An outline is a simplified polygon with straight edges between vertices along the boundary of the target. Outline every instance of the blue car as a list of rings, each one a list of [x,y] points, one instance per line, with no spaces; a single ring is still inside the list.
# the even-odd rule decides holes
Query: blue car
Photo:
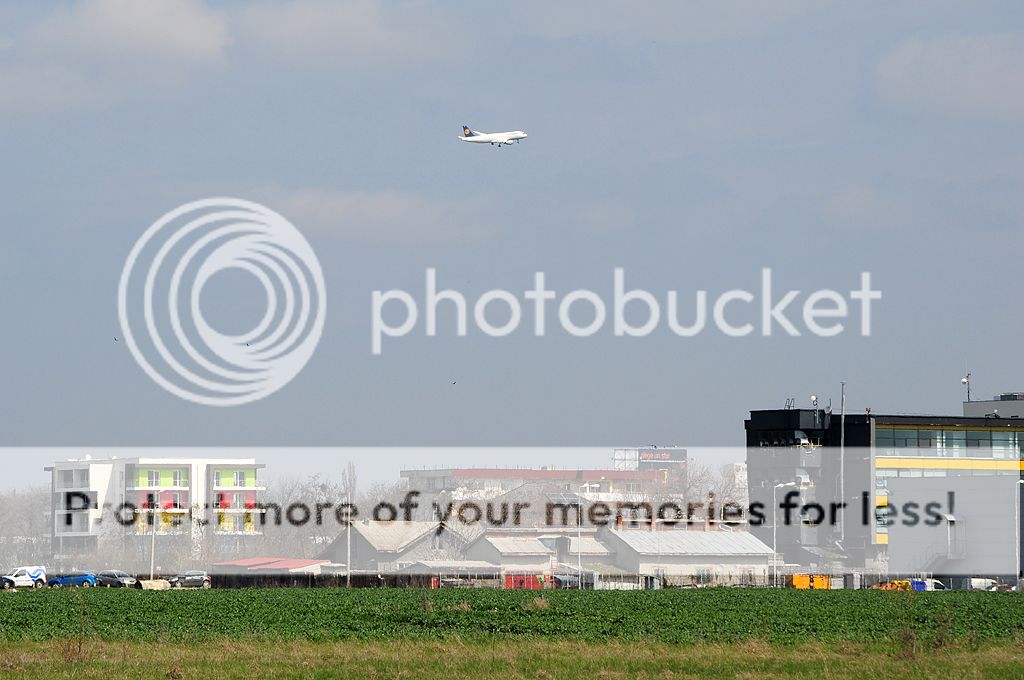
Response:
[[[95,574],[91,572],[81,571],[75,571],[51,578],[48,582],[49,588],[72,587],[95,587],[97,584],[97,578]]]

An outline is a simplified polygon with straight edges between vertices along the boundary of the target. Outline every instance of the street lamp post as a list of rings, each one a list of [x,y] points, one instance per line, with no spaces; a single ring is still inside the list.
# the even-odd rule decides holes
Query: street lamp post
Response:
[[[777,512],[778,508],[777,499],[777,489],[782,488],[792,487],[796,486],[796,482],[790,482],[786,483],[780,483],[773,486],[773,537],[772,582],[772,587],[778,587],[777,580],[778,570],[777,559],[778,561],[777,542]]]
[[[1016,548],[1015,552],[1016,566],[1014,589],[1019,589],[1021,578],[1021,560],[1020,519],[1020,498],[1021,492],[1020,485],[1024,484],[1024,479],[1018,479],[1014,485],[1015,493],[1015,528],[1016,526],[1015,539]]]
[[[352,509],[351,500],[351,491],[349,488],[347,495],[347,510],[346,547],[346,588],[351,588],[351,572],[352,568],[351,559],[351,532],[352,518],[351,513]]]
[[[150,580],[154,580],[155,576],[155,553],[157,525],[158,520],[157,516],[157,512],[160,502],[160,491],[158,488],[153,495],[154,500],[150,505],[150,515],[152,523],[151,539]]]
[[[581,494],[579,497],[577,521],[577,567],[578,589],[583,590],[582,562],[582,537],[583,501],[583,497]],[[589,484],[579,486],[585,492],[589,492]]]
[[[840,501],[846,503],[845,490],[845,425],[846,403],[846,381],[841,381],[841,402],[840,427]],[[840,517],[840,541],[845,553],[845,511]]]

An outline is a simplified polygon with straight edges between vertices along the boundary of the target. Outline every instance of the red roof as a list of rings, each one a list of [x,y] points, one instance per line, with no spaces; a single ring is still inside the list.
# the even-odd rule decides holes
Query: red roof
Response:
[[[215,563],[215,567],[241,567],[247,570],[285,570],[303,568],[319,564],[328,564],[331,560],[300,559],[276,557],[255,557]]]
[[[610,480],[653,480],[660,479],[662,475],[659,471],[589,470],[524,469],[510,468],[464,468],[451,470],[452,477],[465,478],[490,479],[502,478],[507,479],[542,480],[570,480],[597,481],[603,478]]]
[[[214,566],[228,566],[251,567],[263,564],[279,561],[283,559],[278,557],[254,557],[252,558],[246,558],[237,560],[214,563]]]
[[[271,570],[286,570],[304,568],[321,564],[329,564],[331,560],[295,559],[282,559],[277,561],[266,564],[250,567],[251,570],[260,570],[264,569]]]

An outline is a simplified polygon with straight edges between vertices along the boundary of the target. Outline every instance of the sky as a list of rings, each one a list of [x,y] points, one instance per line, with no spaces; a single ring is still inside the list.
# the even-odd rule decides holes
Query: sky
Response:
[[[967,370],[977,397],[1024,388],[1024,368],[1017,360],[1024,323],[1016,298],[1024,231],[1024,8],[1013,2],[494,3],[150,0],[81,0],[73,2],[0,2],[0,222],[4,231],[0,254],[0,446],[608,446],[647,444],[740,446],[748,410],[839,399],[840,380],[848,384],[848,411],[958,414]],[[138,365],[118,337],[117,285],[126,257],[149,224],[178,205],[218,195],[266,204],[295,224],[316,252],[328,292],[323,336],[307,365],[287,386],[255,403],[223,409],[187,402],[159,388]],[[494,288],[524,292],[540,270],[558,292],[585,287],[609,296],[616,267],[623,267],[628,285],[693,300],[694,291],[756,290],[767,266],[779,291],[854,290],[866,271],[883,297],[875,303],[870,338],[849,329],[836,337],[673,335],[664,325],[648,337],[616,337],[608,327],[586,339],[557,332],[536,338],[527,325],[506,338],[454,334],[454,315],[442,308],[437,337],[426,337],[423,326],[371,353],[371,292],[401,288],[422,299],[426,268],[471,300]],[[226,329],[245,329],[259,320],[266,299],[251,279],[227,275],[204,291],[203,311]],[[457,142],[463,123],[482,131],[527,130],[528,140],[504,149]]]

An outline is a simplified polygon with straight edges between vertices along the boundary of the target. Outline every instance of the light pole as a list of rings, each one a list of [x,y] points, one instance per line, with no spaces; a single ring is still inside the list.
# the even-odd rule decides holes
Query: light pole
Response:
[[[583,514],[583,497],[581,494],[579,498],[577,520],[577,565],[578,589],[583,590],[582,559],[582,535],[581,531]],[[589,484],[580,485],[581,491],[589,491]]]
[[[1018,479],[1014,485],[1015,493],[1015,525],[1016,529],[1015,536],[1016,552],[1015,550],[1016,567],[1014,588],[1019,590],[1021,570],[1021,559],[1020,555],[1021,551],[1020,528],[1020,496],[1021,492],[1020,485],[1024,484],[1024,479]]]
[[[772,544],[773,551],[772,568],[773,566],[772,583],[772,587],[778,587],[777,581],[778,567],[777,562],[778,558],[777,545],[777,512],[778,508],[777,499],[777,489],[782,488],[792,487],[796,486],[796,482],[789,482],[785,483],[780,483],[773,486],[773,546]]]
[[[351,588],[351,572],[352,568],[351,559],[351,530],[352,520],[351,489],[349,489],[347,495],[347,502],[348,506],[347,510],[346,547],[346,588]]]
[[[840,425],[840,502],[846,503],[845,490],[845,431],[846,381],[841,381],[841,402]],[[845,553],[845,511],[840,517],[840,540]]]
[[[154,580],[155,572],[155,553],[157,525],[158,520],[157,515],[157,508],[159,507],[160,491],[158,488],[152,496],[154,500],[150,505],[150,515],[152,523],[151,542],[150,581]]]

